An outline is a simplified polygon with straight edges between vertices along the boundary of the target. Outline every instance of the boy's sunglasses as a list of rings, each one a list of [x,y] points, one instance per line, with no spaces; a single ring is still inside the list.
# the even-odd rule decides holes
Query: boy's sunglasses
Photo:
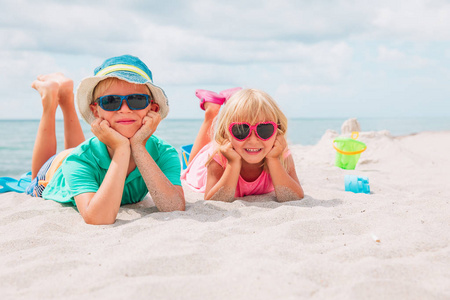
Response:
[[[94,101],[99,104],[101,108],[107,111],[117,111],[121,108],[123,100],[126,100],[129,109],[134,110],[141,110],[147,107],[150,103],[154,103],[150,95],[144,94],[132,94],[123,96],[117,95],[108,95],[100,97]]]
[[[255,131],[257,137],[262,140],[267,140],[271,138],[275,134],[278,127],[275,122],[260,122],[253,125],[248,124],[250,123],[244,122],[232,122],[229,127],[229,131],[234,138],[238,140],[243,141],[247,139],[251,134],[251,130]]]

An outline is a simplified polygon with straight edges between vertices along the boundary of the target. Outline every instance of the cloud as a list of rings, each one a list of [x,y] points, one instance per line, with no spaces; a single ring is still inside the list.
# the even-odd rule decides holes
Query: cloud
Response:
[[[196,88],[219,90],[234,86],[258,87],[278,97],[286,105],[297,105],[300,98],[310,109],[307,114],[322,114],[326,104],[330,113],[339,114],[339,106],[331,98],[355,104],[369,92],[374,99],[379,95],[386,96],[381,89],[372,89],[373,86],[388,88],[385,79],[395,82],[396,78],[402,78],[402,86],[411,86],[410,95],[419,94],[419,89],[426,89],[432,81],[434,89],[450,80],[448,57],[450,52],[450,5],[443,1],[341,1],[337,0],[301,1],[288,0],[272,1],[208,1],[204,0],[188,1],[149,1],[129,0],[101,1],[75,0],[71,2],[18,0],[14,1],[2,1],[0,16],[0,92],[8,97],[19,93],[22,103],[30,103],[37,96],[29,86],[37,74],[60,71],[75,79],[76,84],[107,57],[127,53],[137,55],[146,62],[154,73],[155,83],[166,89],[172,104],[171,115],[181,117],[191,106],[183,102],[185,98],[192,98]],[[26,111],[17,106],[14,113],[24,113],[37,117],[35,113]],[[0,118],[8,117],[12,113],[0,111]],[[398,86],[391,85],[388,89],[399,90]],[[292,109],[296,114],[305,112]],[[449,91],[441,88],[441,94]]]
[[[397,67],[401,68],[410,69],[419,69],[428,67],[434,65],[434,61],[430,59],[421,57],[417,55],[409,55],[397,49],[391,49],[384,46],[379,46],[378,51],[378,61],[385,63],[394,63]]]
[[[446,1],[435,0],[429,1],[406,1],[389,1],[380,6],[375,8],[376,15],[372,22],[376,30],[377,36],[392,38],[397,38],[408,41],[433,41],[446,40],[450,39],[450,4]]]
[[[396,61],[405,59],[406,57],[406,55],[402,52],[396,49],[388,49],[388,48],[384,46],[380,46],[378,49],[378,60],[384,62]]]

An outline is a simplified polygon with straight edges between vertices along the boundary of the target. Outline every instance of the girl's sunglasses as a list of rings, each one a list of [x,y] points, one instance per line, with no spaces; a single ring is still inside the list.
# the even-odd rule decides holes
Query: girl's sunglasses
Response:
[[[123,96],[117,95],[108,95],[100,97],[94,101],[99,104],[101,108],[107,111],[117,111],[121,108],[123,100],[126,100],[128,107],[132,110],[141,110],[147,107],[149,103],[153,103],[151,96],[144,94],[132,94]]]
[[[251,131],[255,131],[256,135],[259,139],[264,140],[264,141],[269,139],[276,133],[277,125],[275,122],[260,122],[253,125],[248,124],[250,123],[244,122],[232,122],[229,127],[229,131],[234,138],[238,140],[243,141],[247,139],[251,135]]]

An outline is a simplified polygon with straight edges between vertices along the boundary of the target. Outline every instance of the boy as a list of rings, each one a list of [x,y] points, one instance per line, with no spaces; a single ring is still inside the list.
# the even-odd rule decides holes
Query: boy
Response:
[[[94,71],[94,76],[83,79],[77,90],[77,99],[78,108],[84,120],[90,124],[95,137],[85,141],[73,103],[72,81],[57,73],[39,77],[32,85],[41,95],[43,106],[43,113],[40,123],[33,152],[32,165],[32,181],[26,193],[63,203],[75,204],[87,224],[111,224],[115,222],[120,205],[140,202],[148,191],[159,211],[185,210],[185,202],[180,180],[180,163],[176,150],[153,134],[162,118],[166,116],[169,110],[167,98],[163,90],[152,83],[152,73],[139,58],[127,55],[108,59]],[[65,151],[56,155],[55,115],[58,104],[63,110],[65,134]]]

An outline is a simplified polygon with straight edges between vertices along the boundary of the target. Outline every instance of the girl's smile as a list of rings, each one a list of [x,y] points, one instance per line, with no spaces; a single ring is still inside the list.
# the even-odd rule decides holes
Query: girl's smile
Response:
[[[245,148],[244,150],[248,152],[251,155],[255,155],[259,153],[261,150],[262,152],[262,148]]]

